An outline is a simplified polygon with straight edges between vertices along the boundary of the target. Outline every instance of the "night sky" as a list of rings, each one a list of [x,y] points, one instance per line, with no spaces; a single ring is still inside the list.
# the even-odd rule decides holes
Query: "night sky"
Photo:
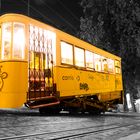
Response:
[[[81,15],[82,17],[83,12],[81,7],[80,6],[80,1],[82,0],[29,0],[30,2],[30,9],[28,12],[28,0],[1,0],[1,14],[8,13],[18,13],[26,15],[30,15],[29,16],[41,21],[49,24],[55,27],[63,30],[71,34],[75,34],[78,30],[79,32],[80,20]]]

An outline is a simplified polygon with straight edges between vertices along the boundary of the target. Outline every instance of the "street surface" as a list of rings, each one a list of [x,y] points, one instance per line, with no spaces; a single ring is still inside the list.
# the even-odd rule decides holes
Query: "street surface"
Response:
[[[56,115],[40,115],[38,111],[39,110],[31,110],[24,108],[20,109],[11,109],[6,110],[0,109],[0,140],[8,140],[6,139],[13,140],[49,140],[63,139],[72,140],[140,140],[140,114],[136,113],[111,113],[107,112],[103,114],[96,116],[88,114],[89,113],[83,114],[78,114],[72,115],[67,112],[61,112],[60,114]]]

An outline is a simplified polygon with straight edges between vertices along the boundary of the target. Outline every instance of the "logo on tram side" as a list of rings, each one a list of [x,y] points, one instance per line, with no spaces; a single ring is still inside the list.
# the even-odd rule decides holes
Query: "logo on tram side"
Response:
[[[86,83],[80,83],[80,90],[83,90],[88,91],[89,89],[88,84]]]
[[[5,72],[3,72],[1,71],[2,67],[1,65],[0,67],[0,91],[1,91],[4,85],[4,80],[2,79],[6,79],[8,76],[9,75]]]

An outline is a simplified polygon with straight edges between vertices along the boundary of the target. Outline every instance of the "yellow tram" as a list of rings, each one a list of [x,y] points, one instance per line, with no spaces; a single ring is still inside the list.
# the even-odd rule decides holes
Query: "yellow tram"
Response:
[[[24,104],[30,108],[39,108],[40,113],[50,111],[58,112],[62,109],[67,110],[77,110],[93,112],[94,111],[106,111],[109,107],[122,102],[123,92],[121,66],[121,58],[98,48],[77,38],[48,25],[20,14],[5,14],[0,17],[0,108],[19,108]]]

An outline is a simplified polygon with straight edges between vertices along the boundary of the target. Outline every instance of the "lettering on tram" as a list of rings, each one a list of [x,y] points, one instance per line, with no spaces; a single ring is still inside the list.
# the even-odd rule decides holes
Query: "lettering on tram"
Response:
[[[77,81],[80,81],[80,77],[79,74],[76,78]]]
[[[109,78],[109,75],[106,75],[106,79],[108,82]]]
[[[4,85],[4,80],[2,79],[6,79],[8,76],[9,75],[5,72],[2,72],[1,70],[2,66],[0,66],[0,91],[1,91]]]
[[[90,80],[94,80],[94,76],[90,75],[88,75],[88,77]]]
[[[62,80],[74,80],[74,77],[72,76],[62,76]]]

